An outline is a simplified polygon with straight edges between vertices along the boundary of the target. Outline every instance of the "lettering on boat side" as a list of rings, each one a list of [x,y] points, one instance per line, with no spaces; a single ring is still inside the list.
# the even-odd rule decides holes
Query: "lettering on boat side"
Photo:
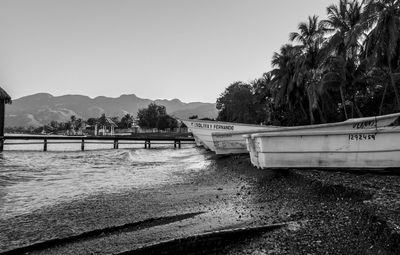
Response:
[[[369,120],[371,121],[367,121],[356,123],[353,124],[353,129],[364,129],[374,127],[376,127],[377,123],[377,120]]]
[[[215,129],[220,130],[218,129],[229,130],[234,130],[234,126],[232,125],[213,124],[204,123],[191,123],[191,126],[198,128],[211,129]]]
[[[376,138],[376,134],[349,134],[349,140],[357,140],[355,141],[364,140],[375,140]]]

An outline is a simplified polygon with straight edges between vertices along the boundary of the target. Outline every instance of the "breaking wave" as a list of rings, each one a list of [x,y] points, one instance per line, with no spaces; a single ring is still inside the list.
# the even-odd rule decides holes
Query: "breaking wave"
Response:
[[[63,152],[19,151],[6,151],[0,154],[0,215],[6,218],[26,213],[48,206],[65,201],[80,199],[98,193],[112,193],[132,189],[139,189],[158,186],[168,183],[183,182],[182,173],[197,171],[208,168],[210,161],[194,147],[188,146],[178,150],[165,147],[161,147],[148,150],[140,148],[130,149],[106,150],[102,149],[82,152],[78,151]]]

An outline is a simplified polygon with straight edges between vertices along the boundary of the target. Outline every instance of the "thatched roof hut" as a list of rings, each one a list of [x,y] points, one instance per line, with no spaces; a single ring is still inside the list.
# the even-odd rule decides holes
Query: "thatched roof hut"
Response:
[[[118,127],[117,123],[116,125],[115,123],[110,117],[106,117],[106,122],[107,122],[106,126],[109,126]]]
[[[3,137],[4,135],[4,131],[5,113],[5,104],[11,104],[11,98],[0,86],[0,138],[1,136],[0,143],[0,152],[3,151],[4,141]]]
[[[8,95],[6,91],[4,91],[0,86],[0,101],[4,101],[5,104],[11,104],[12,101],[10,96]]]

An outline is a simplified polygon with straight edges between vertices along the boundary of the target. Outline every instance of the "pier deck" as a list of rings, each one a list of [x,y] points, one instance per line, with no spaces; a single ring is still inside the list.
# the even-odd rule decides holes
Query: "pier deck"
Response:
[[[113,149],[118,149],[120,144],[144,144],[144,149],[150,149],[152,144],[173,144],[175,148],[181,148],[181,144],[194,144],[194,139],[190,137],[168,136],[143,136],[138,137],[132,136],[63,136],[41,135],[28,135],[24,136],[12,135],[8,135],[4,136],[0,136],[0,149],[5,145],[20,145],[39,144],[43,144],[43,151],[47,151],[48,144],[60,144],[81,143],[81,151],[85,151],[85,144],[88,143],[94,144],[93,143],[105,144],[103,143],[108,142],[113,145]],[[22,140],[29,140],[29,142],[18,142]],[[17,142],[11,142],[16,140]]]

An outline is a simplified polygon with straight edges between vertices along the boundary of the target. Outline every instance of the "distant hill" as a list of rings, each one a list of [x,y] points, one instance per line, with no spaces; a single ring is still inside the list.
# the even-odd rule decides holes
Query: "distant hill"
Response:
[[[60,122],[69,120],[73,114],[78,118],[86,119],[92,117],[99,117],[103,112],[108,116],[122,116],[128,113],[136,116],[138,110],[146,107],[152,102],[166,107],[167,113],[180,118],[187,118],[193,115],[198,115],[200,119],[204,117],[215,118],[217,115],[215,104],[198,102],[186,103],[182,102],[178,99],[168,100],[153,100],[140,98],[133,94],[125,95],[115,98],[100,96],[93,99],[87,96],[77,95],[52,96],[51,94],[44,93],[40,93],[13,100],[12,104],[6,106],[6,127],[25,126],[33,126],[35,127],[50,123],[53,120]]]

